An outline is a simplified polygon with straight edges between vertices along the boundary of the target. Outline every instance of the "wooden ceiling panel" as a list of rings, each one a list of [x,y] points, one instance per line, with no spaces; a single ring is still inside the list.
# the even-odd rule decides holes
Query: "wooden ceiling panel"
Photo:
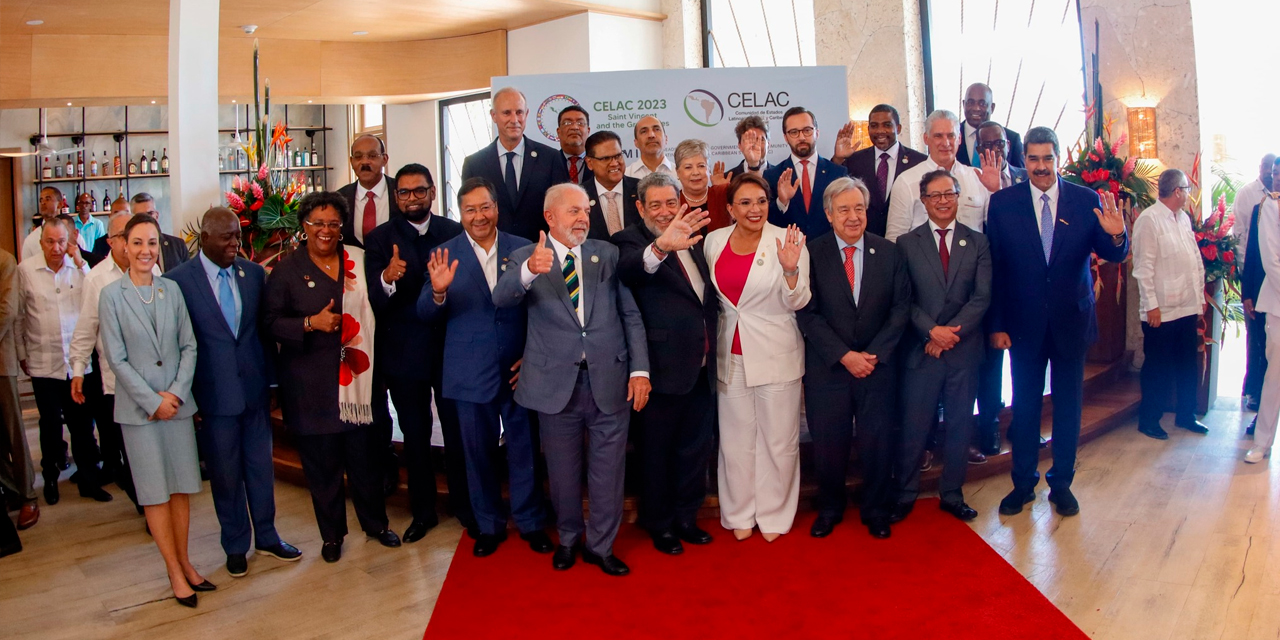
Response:
[[[0,6],[0,34],[51,35],[155,35],[166,36],[168,32],[169,0],[41,0],[37,1],[15,0],[2,0]],[[26,21],[43,20],[43,25],[27,27]]]

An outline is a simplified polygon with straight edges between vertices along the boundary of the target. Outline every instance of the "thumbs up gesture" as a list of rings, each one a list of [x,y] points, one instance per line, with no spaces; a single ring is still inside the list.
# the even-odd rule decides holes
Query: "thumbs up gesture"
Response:
[[[531,273],[538,275],[550,272],[554,259],[554,252],[550,247],[546,246],[546,232],[540,232],[538,243],[527,262],[528,267]]]
[[[327,333],[332,333],[336,331],[340,328],[342,320],[342,316],[332,311],[335,305],[335,302],[332,298],[327,305],[318,313],[311,317],[311,326],[316,330]]]
[[[393,253],[389,263],[382,273],[383,281],[389,284],[396,282],[405,274],[407,267],[407,263],[399,257],[398,245],[393,245]]]

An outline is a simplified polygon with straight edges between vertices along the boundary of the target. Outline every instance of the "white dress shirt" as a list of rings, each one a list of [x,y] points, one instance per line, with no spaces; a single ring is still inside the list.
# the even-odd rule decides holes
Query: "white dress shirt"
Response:
[[[419,236],[426,234],[433,214],[429,214],[421,223],[415,223],[406,219],[406,221],[418,231]],[[384,276],[380,276],[379,281],[383,289],[387,296],[393,295],[396,290],[396,283],[387,283]],[[430,283],[428,276],[428,286]]]
[[[945,237],[945,242],[950,255],[953,245],[953,240],[956,228],[956,222],[954,219],[947,227],[939,227],[931,218],[928,222],[934,243],[935,248],[939,246],[939,236],[938,231],[944,229],[948,231]],[[938,249],[939,253],[942,250]]]
[[[1052,186],[1046,191],[1042,191],[1033,184],[1030,184],[1033,206],[1033,217],[1039,233],[1043,233],[1041,214],[1043,205],[1042,196],[1047,195],[1052,220],[1056,221],[1059,192],[1058,182],[1055,180]]]
[[[675,252],[675,257],[683,268],[690,284],[700,301],[704,301],[704,293],[705,283],[696,264],[690,254],[690,250],[680,250]],[[642,254],[644,268],[647,273],[652,274],[656,272],[662,263],[655,252],[655,246],[652,242]],[[671,253],[668,254],[670,260]],[[697,250],[701,249],[695,246]]]
[[[1133,262],[1133,277],[1138,283],[1140,303],[1140,318],[1147,321],[1147,311],[1159,308],[1162,323],[1201,313],[1204,296],[1204,267],[1190,216],[1181,210],[1174,212],[1161,202],[1157,201],[1139,215],[1133,226],[1132,246]]]
[[[875,176],[875,173],[878,169],[882,154],[888,154],[887,164],[888,172],[886,184],[890,190],[895,181],[897,174],[896,170],[901,152],[901,143],[895,142],[888,150],[882,151],[873,147],[872,180]]]
[[[642,157],[629,165],[625,171],[625,176],[641,179],[655,172],[665,173],[674,177],[676,176],[675,168],[672,162],[664,155],[663,159],[656,170],[650,170],[645,164]]]
[[[625,228],[626,214],[624,210],[626,206],[626,202],[623,189],[624,181],[620,181],[611,189],[605,189],[599,181],[598,177],[594,180],[598,199],[597,200],[604,218],[607,224],[609,216],[609,197],[605,194],[614,194],[613,199],[616,206],[620,228]]]
[[[115,391],[115,376],[105,355],[105,350],[101,338],[99,316],[99,303],[102,290],[108,285],[117,281],[124,276],[124,272],[109,254],[104,260],[90,270],[84,281],[80,314],[75,326],[69,353],[73,377],[83,376],[90,370],[91,355],[95,348],[99,351],[99,363],[104,393],[112,396]],[[158,265],[153,265],[152,276],[159,277],[161,273]]]
[[[920,197],[920,181],[925,174],[941,168],[931,157],[898,176],[891,191],[885,238],[892,241],[927,221],[928,216]],[[980,180],[974,169],[957,161],[949,171],[959,183],[960,193],[957,205],[957,221],[975,230],[984,230],[990,193]]]
[[[860,295],[863,278],[863,268],[865,248],[865,235],[860,237],[855,243],[851,245],[847,243],[837,234],[835,237],[837,243],[837,247],[840,252],[840,258],[842,266],[846,262],[845,249],[850,246],[854,246],[855,250],[852,256],[855,274],[853,292],[854,301],[856,305],[860,300]]]
[[[41,244],[41,227],[35,227],[23,240],[21,256],[16,257],[19,261],[33,256],[43,256]],[[86,251],[91,250],[91,247],[86,247],[84,237],[81,235],[77,234],[77,243],[81,250]]]
[[[222,301],[219,280],[219,274],[223,269],[211,261],[201,250],[198,256],[214,295],[216,301],[221,309]],[[230,289],[232,293],[236,326],[230,328],[238,335],[239,324],[243,311],[242,301],[235,274],[237,270],[233,264],[229,269],[232,276]]]
[[[495,288],[498,276],[498,262],[496,253],[498,244],[496,237],[490,247],[487,251],[468,234],[467,239],[471,246],[482,268],[483,273],[490,292]]]
[[[967,123],[962,123],[962,129],[964,132],[964,136],[966,145],[966,149],[968,156],[967,160],[972,161],[972,157],[975,151],[978,147],[978,143],[977,136],[978,130],[967,125]]]
[[[1261,203],[1268,190],[1260,180],[1255,180],[1239,188],[1235,197],[1231,210],[1234,219],[1234,223],[1231,234],[1238,239],[1238,246],[1235,253],[1238,268],[1243,268],[1245,260],[1252,217],[1253,208]]]
[[[363,244],[365,240],[363,229],[364,212],[368,194],[373,193],[376,211],[375,216],[377,225],[381,225],[390,219],[390,209],[388,184],[389,179],[383,176],[372,190],[366,189],[357,180],[356,185],[356,194],[352,216],[354,232],[358,240]]]
[[[813,199],[821,198],[821,194],[812,193],[815,185],[817,172],[817,166],[819,158],[818,154],[815,153],[807,158],[802,159],[794,154],[789,155],[792,165],[793,175],[791,180],[795,181],[803,178],[805,167],[801,164],[802,160],[807,161],[808,165],[809,186],[811,193],[811,204]],[[790,206],[790,202],[784,203],[780,197],[776,197],[776,204],[779,209],[784,211]],[[802,189],[798,188],[794,197],[802,197]]]
[[[25,361],[31,376],[67,380],[72,372],[70,361],[70,345],[80,313],[85,279],[90,270],[86,262],[82,268],[76,268],[70,256],[64,256],[63,266],[56,272],[49,268],[43,255],[23,260],[19,266],[19,313],[15,325],[19,361]]]

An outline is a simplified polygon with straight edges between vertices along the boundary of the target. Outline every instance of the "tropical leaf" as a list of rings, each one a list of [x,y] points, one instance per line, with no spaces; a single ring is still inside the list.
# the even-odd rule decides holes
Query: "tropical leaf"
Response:
[[[1229,209],[1232,205],[1236,194],[1243,185],[1244,181],[1240,176],[1220,165],[1215,164],[1211,170],[1212,173],[1217,180],[1214,184],[1211,193],[1215,202],[1224,197]]]

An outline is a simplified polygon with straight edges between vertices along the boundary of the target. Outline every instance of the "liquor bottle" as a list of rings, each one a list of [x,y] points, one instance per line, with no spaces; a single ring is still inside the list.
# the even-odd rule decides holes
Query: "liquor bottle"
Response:
[[[112,175],[111,161],[106,150],[103,153],[103,160],[100,166],[100,171],[103,176],[107,176]]]
[[[119,149],[117,149],[117,153],[114,157],[113,162],[113,173],[116,175],[121,175],[124,168],[121,158],[119,154]]]
[[[92,177],[98,177],[98,164],[95,156],[91,156],[91,160],[89,170],[89,175]]]
[[[317,151],[314,144],[312,144],[310,152],[309,165],[313,167],[319,166],[319,160]]]
[[[149,162],[146,156],[145,150],[144,152],[143,150],[140,162],[138,163],[139,173],[144,175],[148,173],[149,166]]]
[[[46,154],[43,159],[42,175],[42,179],[47,180],[52,179],[53,175],[53,170],[50,156]]]
[[[160,161],[160,171],[163,173],[168,174],[170,170],[170,163],[169,159],[167,155],[167,148],[164,148],[161,160]]]
[[[70,178],[75,176],[75,171],[72,159],[68,154],[64,169],[66,177]]]
[[[63,165],[56,155],[54,158],[54,178],[59,179],[64,177],[64,173]]]
[[[70,215],[70,208],[67,201],[63,196],[61,204],[61,213]],[[70,164],[70,162],[67,163]]]
[[[128,171],[129,175],[137,175],[139,171],[138,165],[130,160],[128,167]]]
[[[109,197],[109,189],[104,189],[104,194],[103,198],[101,202],[101,211],[109,211],[111,201]]]
[[[225,162],[224,153],[221,151],[219,151],[218,162],[218,168],[220,172],[225,170]]]
[[[77,153],[76,176],[81,178],[85,177],[85,164],[83,158],[83,151]]]
[[[160,173],[160,168],[159,163],[153,150],[151,154],[150,165],[150,174],[156,174]]]
[[[95,212],[98,211],[98,202],[96,198],[95,192],[91,189],[89,193],[90,197],[90,204],[91,212]]]

